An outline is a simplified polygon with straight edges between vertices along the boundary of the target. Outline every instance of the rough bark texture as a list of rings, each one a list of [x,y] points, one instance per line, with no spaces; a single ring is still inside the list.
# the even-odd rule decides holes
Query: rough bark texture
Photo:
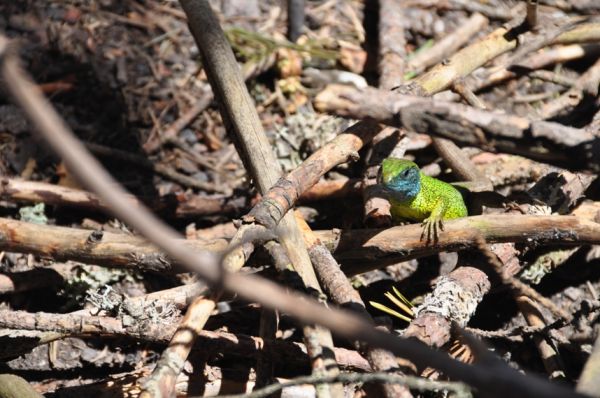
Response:
[[[71,260],[112,267],[126,267],[163,272],[176,270],[173,262],[153,245],[140,237],[125,234],[42,225],[7,219],[0,219],[0,247],[4,250],[19,252],[25,252],[54,258],[59,261]],[[227,242],[223,240],[217,240],[212,242],[192,241],[182,241],[191,248],[219,252],[223,252],[227,246]]]
[[[525,153],[530,157],[553,163],[563,164],[568,161],[579,160],[578,166],[595,170],[600,168],[600,139],[584,129],[579,129],[552,122],[542,121],[531,121],[523,117],[486,111],[459,104],[411,96],[406,96],[371,88],[360,90],[342,86],[330,86],[316,97],[315,104],[319,109],[354,118],[371,118],[395,127],[402,127],[416,132],[425,133],[445,138],[465,144],[482,147],[487,150],[493,149],[516,153]],[[547,142],[552,143],[550,148],[544,147]]]
[[[476,268],[463,266],[458,268],[449,274],[439,278],[432,293],[426,296],[422,305],[415,309],[415,318],[404,332],[404,337],[416,337],[430,346],[440,348],[450,341],[450,322],[457,322],[459,326],[464,327],[472,316],[483,297],[489,290],[491,285],[485,273]]]

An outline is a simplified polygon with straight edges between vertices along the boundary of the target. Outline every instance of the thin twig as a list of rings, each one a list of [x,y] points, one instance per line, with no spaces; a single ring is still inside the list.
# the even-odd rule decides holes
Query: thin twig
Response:
[[[483,253],[486,259],[500,277],[504,284],[510,286],[521,295],[529,297],[535,300],[551,311],[555,315],[569,321],[573,317],[560,308],[549,299],[543,296],[532,288],[505,272],[504,267],[495,254],[491,252],[484,238],[480,236],[476,241],[478,249]]]
[[[413,376],[402,376],[391,373],[380,372],[378,373],[342,373],[336,376],[302,376],[280,384],[273,384],[264,388],[246,394],[220,395],[221,398],[263,398],[289,387],[305,384],[310,384],[315,385],[323,383],[367,383],[378,382],[394,384],[401,384],[413,389],[425,392],[446,391],[456,394],[455,397],[460,397],[465,398],[472,397],[472,393],[468,386],[461,383],[435,381]]]

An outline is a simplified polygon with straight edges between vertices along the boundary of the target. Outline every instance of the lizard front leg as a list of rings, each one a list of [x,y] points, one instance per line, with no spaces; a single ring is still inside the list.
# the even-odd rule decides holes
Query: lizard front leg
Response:
[[[441,198],[439,198],[429,216],[423,220],[422,225],[423,229],[420,240],[426,239],[426,243],[429,244],[430,242],[437,243],[438,241],[440,231],[444,231],[443,221],[443,217],[446,211],[447,207],[447,203]]]

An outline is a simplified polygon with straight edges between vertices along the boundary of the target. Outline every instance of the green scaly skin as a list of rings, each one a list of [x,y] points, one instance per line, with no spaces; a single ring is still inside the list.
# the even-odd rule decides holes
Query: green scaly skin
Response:
[[[392,158],[387,158],[382,163],[379,180],[389,197],[391,208],[391,213],[394,221],[404,220],[421,221],[424,229],[421,239],[426,236],[428,241],[437,241],[439,230],[443,230],[443,221],[467,216],[468,212],[462,196],[459,191],[450,184],[423,174],[415,163],[408,160]],[[406,190],[413,190],[410,194],[406,195]]]

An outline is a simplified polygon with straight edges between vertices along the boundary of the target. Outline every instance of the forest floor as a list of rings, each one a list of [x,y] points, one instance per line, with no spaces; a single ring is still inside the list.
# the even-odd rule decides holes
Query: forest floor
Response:
[[[384,294],[396,289],[416,307],[436,297],[433,289],[449,279],[469,290],[470,308],[460,320],[445,312],[446,320],[458,322],[513,368],[584,391],[582,374],[600,330],[600,183],[600,96],[600,22],[595,1],[539,1],[536,25],[527,27],[525,1],[407,1],[401,8],[388,1],[306,1],[303,32],[295,42],[288,41],[286,1],[210,1],[232,47],[264,130],[284,175],[292,172],[357,120],[371,118],[390,126],[347,153],[346,160],[320,170],[321,180],[299,195],[296,211],[334,255],[374,319],[399,334],[407,333],[470,364],[478,358],[456,332],[438,344],[432,335],[445,334],[424,320],[425,337],[411,329],[420,315],[407,313],[410,323],[373,307],[371,301],[396,309]],[[13,40],[24,68],[77,136],[131,195],[131,206],[143,203],[196,246],[222,253],[245,215],[262,199],[236,148],[233,132],[226,129],[184,12],[177,1],[142,0],[42,1],[0,1],[0,33]],[[22,376],[35,391],[49,397],[94,396],[137,397],[197,292],[195,275],[175,266],[124,222],[113,217],[97,196],[86,192],[73,173],[32,128],[25,111],[13,101],[0,80],[0,372]],[[229,295],[218,300],[193,351],[182,358],[184,365],[173,386],[178,396],[242,393],[267,379],[280,381],[311,373],[303,327],[289,314],[282,313],[270,338],[261,328],[269,317],[260,304]],[[409,225],[391,226],[388,209],[371,203],[377,166],[386,155],[413,159],[426,174],[451,183],[475,174],[486,178],[486,189],[473,189],[466,197],[470,215],[492,220],[484,243],[469,235],[475,224],[447,223],[437,248],[415,238],[420,230]],[[268,244],[252,253],[244,270],[301,290],[277,265]],[[367,373],[373,367],[353,343],[334,334],[337,364],[343,372]],[[464,173],[439,148],[441,135],[462,147]],[[471,53],[460,52],[489,39],[491,31],[521,28],[515,41],[506,35]],[[345,396],[374,395],[372,384],[346,382]],[[286,389],[289,397],[315,393],[307,385]],[[452,78],[438,87],[431,76],[442,71]],[[448,378],[429,369],[418,373],[440,381]],[[411,390],[414,396],[442,396],[441,392]],[[83,327],[83,321],[105,323],[103,330]],[[491,255],[505,271],[495,272]],[[26,314],[47,314],[33,322]],[[111,321],[119,322],[119,329],[107,330]],[[492,221],[503,215],[512,221]]]

